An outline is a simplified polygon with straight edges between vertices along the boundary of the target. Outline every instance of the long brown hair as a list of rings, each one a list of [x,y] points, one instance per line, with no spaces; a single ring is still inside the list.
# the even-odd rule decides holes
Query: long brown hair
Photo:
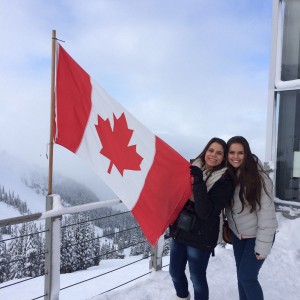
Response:
[[[245,206],[250,205],[250,214],[257,209],[255,208],[261,209],[261,199],[262,187],[270,199],[271,197],[266,188],[264,179],[263,174],[271,180],[265,172],[260,164],[256,155],[252,154],[248,141],[244,137],[240,136],[234,136],[227,141],[227,148],[229,152],[231,144],[239,144],[243,145],[244,149],[244,159],[241,165],[238,169],[234,168],[229,162],[228,165],[228,169],[235,183],[235,186],[239,184],[240,186],[239,197],[241,201],[242,205],[242,212]]]

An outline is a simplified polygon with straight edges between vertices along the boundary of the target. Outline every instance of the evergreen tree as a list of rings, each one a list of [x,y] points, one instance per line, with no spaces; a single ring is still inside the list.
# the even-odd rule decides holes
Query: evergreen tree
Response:
[[[37,227],[36,223],[32,222],[29,222],[27,228],[27,234],[28,234],[24,240],[24,244],[23,248],[24,254],[24,276],[27,277],[36,277],[40,275],[41,273],[41,267],[40,269],[41,262],[40,251],[41,253],[42,244],[41,240],[39,236]]]
[[[0,241],[0,283],[1,283],[8,280],[9,278],[9,264],[8,266],[9,256],[7,252],[6,245],[6,244],[1,238]]]
[[[8,194],[5,190],[3,186],[0,186],[0,203],[1,201],[3,202],[10,206],[11,206],[17,209],[22,215],[30,212],[27,207],[27,206],[26,202],[21,201],[20,197],[17,195],[16,197],[14,191],[10,191],[9,189]]]
[[[73,254],[75,247],[76,241],[75,232],[76,231],[72,230],[72,226],[67,225],[70,221],[71,217],[65,217],[63,220],[63,224],[64,226],[61,233],[62,234],[61,239],[61,273],[70,273],[75,271],[76,270],[76,266],[78,263],[77,258]]]
[[[100,251],[99,238],[95,238],[95,229],[93,224],[89,221],[89,217],[82,214],[77,214],[72,216],[64,218],[64,224],[74,224],[72,225],[65,225],[62,230],[62,237],[61,260],[61,272],[64,273],[73,272],[77,270],[83,270],[95,265],[98,265],[100,261]]]
[[[86,219],[81,213],[77,218],[76,234],[75,234],[77,242],[78,242],[75,249],[75,254],[77,258],[78,262],[77,269],[82,270],[86,269],[91,266],[92,266],[92,259],[94,251],[92,240],[94,231],[90,222],[86,222]]]
[[[109,259],[110,245],[110,243],[108,242],[106,242],[102,244],[100,250],[101,259]]]
[[[93,264],[94,266],[98,266],[100,262],[101,258],[100,257],[100,250],[99,235],[97,235],[97,236],[94,240],[93,242],[94,252]]]
[[[12,228],[11,238],[12,237],[13,238],[9,245],[8,250],[10,257],[9,262],[10,260],[9,275],[9,279],[22,278],[23,274],[24,265],[23,256],[23,248],[21,239],[18,236],[18,228],[15,224]]]

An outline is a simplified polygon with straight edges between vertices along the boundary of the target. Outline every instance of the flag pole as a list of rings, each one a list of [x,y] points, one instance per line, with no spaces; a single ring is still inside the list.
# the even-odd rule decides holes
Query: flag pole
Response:
[[[51,73],[51,94],[50,115],[50,129],[49,150],[49,161],[48,182],[48,195],[52,194],[52,187],[53,167],[53,129],[54,119],[55,99],[55,90],[54,92],[55,86],[55,65],[56,37],[56,30],[52,30],[52,52]]]

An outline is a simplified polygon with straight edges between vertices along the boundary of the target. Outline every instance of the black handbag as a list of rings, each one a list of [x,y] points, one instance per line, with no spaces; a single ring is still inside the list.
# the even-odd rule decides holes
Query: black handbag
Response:
[[[178,228],[183,230],[187,232],[190,232],[192,229],[196,221],[196,218],[195,213],[192,212],[186,209],[184,209],[180,214],[178,220],[177,228],[178,226]]]
[[[194,207],[194,203],[193,203],[190,201],[188,201],[186,205],[185,205],[178,218],[177,223],[177,228],[185,231],[188,232],[192,231],[197,219]]]

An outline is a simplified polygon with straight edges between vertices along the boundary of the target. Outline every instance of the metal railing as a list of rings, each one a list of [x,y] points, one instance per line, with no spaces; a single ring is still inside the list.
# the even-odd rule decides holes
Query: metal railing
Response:
[[[45,229],[43,232],[45,235],[45,250],[43,254],[45,255],[44,288],[44,294],[34,299],[44,298],[46,300],[55,300],[59,299],[60,291],[67,288],[104,275],[106,273],[82,281],[60,289],[60,256],[61,222],[61,217],[66,214],[72,214],[115,205],[120,204],[121,200],[117,199],[80,205],[69,207],[63,207],[60,196],[55,194],[46,196],[46,211],[42,213],[37,213],[29,215],[6,219],[0,220],[0,227],[5,226],[35,221],[45,220]],[[162,256],[164,241],[163,237],[161,237],[158,242],[156,247],[152,249],[151,253],[152,254],[142,259],[150,258],[149,267],[150,271],[143,274],[136,279],[144,276],[152,272],[151,270],[157,271],[162,269]],[[32,278],[27,278],[19,282],[23,282],[31,279]],[[134,263],[132,262],[120,268],[123,268]],[[8,287],[17,283],[7,285],[1,288]],[[118,287],[116,287],[109,290],[110,291]],[[137,262],[141,260],[140,258]]]

